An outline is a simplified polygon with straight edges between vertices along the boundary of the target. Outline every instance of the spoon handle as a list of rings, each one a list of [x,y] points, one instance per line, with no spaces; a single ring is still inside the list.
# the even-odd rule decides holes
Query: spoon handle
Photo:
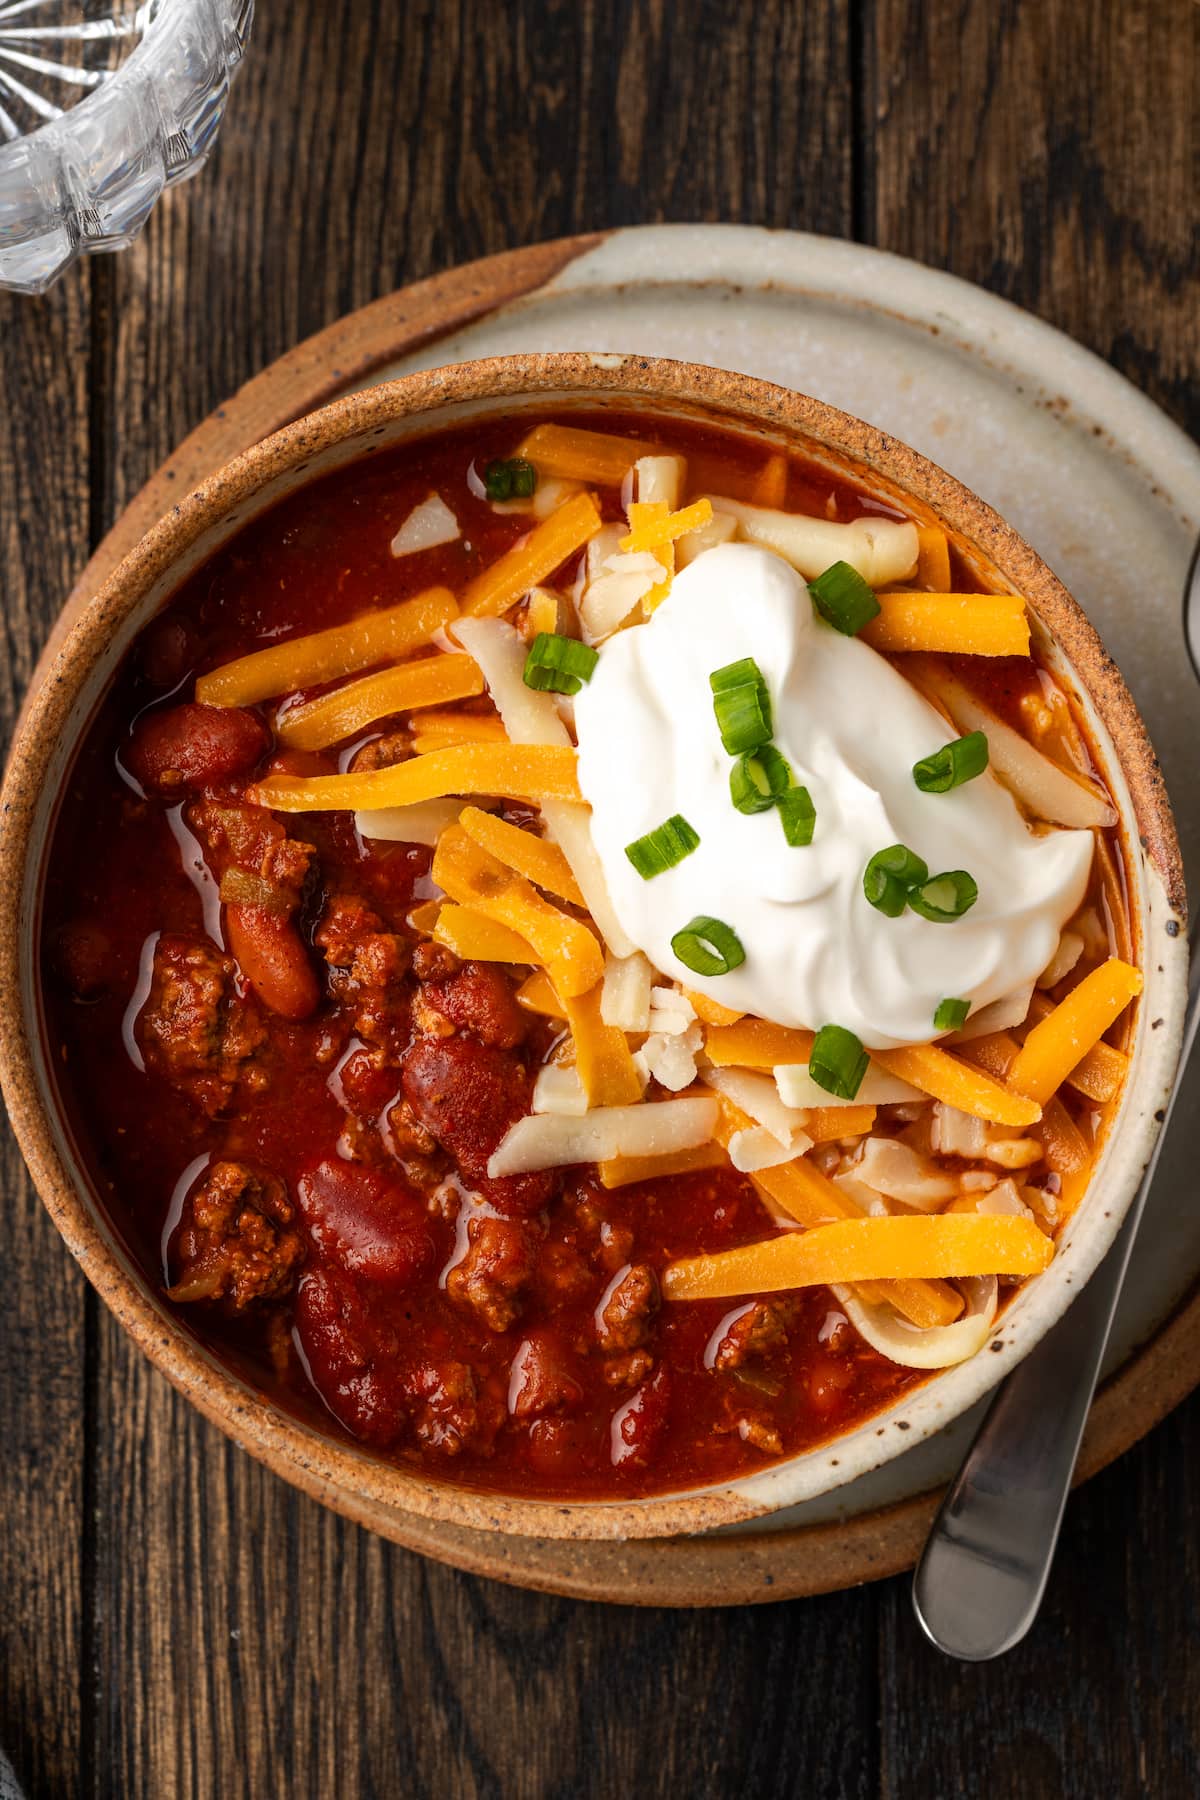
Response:
[[[1036,1617],[1048,1579],[1079,1447],[1136,1233],[1184,1072],[1197,1035],[1199,956],[1194,961],[1180,1062],[1166,1114],[1137,1193],[1109,1253],[1062,1318],[1003,1383],[937,1515],[914,1576],[913,1601],[918,1621],[935,1646],[960,1660],[983,1661],[1002,1654],[1024,1638]]]

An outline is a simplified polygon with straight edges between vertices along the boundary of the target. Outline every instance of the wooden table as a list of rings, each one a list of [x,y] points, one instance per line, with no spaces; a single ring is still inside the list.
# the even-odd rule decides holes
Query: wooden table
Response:
[[[0,296],[0,579],[8,652],[0,664],[0,702],[10,720],[59,602],[117,512],[184,433],[267,360],[347,309],[454,262],[558,234],[648,220],[743,220],[852,236],[944,266],[1024,304],[1108,357],[1194,434],[1200,431],[1200,332],[1197,328],[1200,12],[1193,0],[987,4],[987,0],[610,0],[260,0],[254,41],[210,169],[165,200],[136,249],[77,269],[42,302]],[[0,1736],[32,1794],[165,1797],[711,1795],[1081,1797],[1200,1792],[1200,1401],[1194,1399],[1072,1502],[1045,1613],[1030,1642],[994,1668],[948,1666],[917,1637],[904,1580],[808,1602],[692,1615],[600,1607],[526,1594],[453,1573],[374,1539],[288,1491],[190,1412],[122,1337],[67,1257],[9,1144],[4,1159],[4,1303],[0,1310]]]

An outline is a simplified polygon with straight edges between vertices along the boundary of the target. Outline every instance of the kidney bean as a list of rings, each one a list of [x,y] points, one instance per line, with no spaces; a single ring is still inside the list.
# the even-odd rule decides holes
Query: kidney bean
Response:
[[[508,1409],[513,1418],[522,1419],[571,1410],[583,1399],[583,1389],[574,1371],[575,1366],[561,1331],[549,1326],[543,1326],[528,1333],[519,1346],[511,1364],[508,1394]]]
[[[295,1314],[296,1332],[315,1385],[336,1418],[356,1436],[384,1448],[393,1445],[407,1427],[409,1412],[403,1361],[396,1349],[381,1342],[354,1281],[336,1269],[318,1266],[306,1268],[298,1285]]]
[[[423,990],[426,1000],[453,1025],[477,1036],[483,1044],[500,1048],[513,1048],[523,1041],[529,1030],[529,1016],[517,1003],[513,986],[496,966],[468,960],[450,974],[431,977],[424,982]]]
[[[320,1256],[354,1275],[395,1288],[408,1286],[430,1269],[436,1252],[426,1209],[401,1180],[374,1167],[328,1159],[301,1175],[296,1185],[296,1201]]]
[[[644,1468],[651,1462],[665,1431],[670,1401],[670,1373],[664,1364],[653,1374],[613,1416],[611,1430],[611,1459],[614,1467]]]
[[[809,1402],[816,1411],[824,1413],[830,1412],[843,1402],[853,1380],[853,1370],[846,1362],[826,1355],[815,1358],[807,1374],[807,1386]]]
[[[321,776],[336,772],[336,762],[329,754],[318,751],[306,751],[290,748],[280,748],[272,757],[265,772],[269,776],[281,775],[299,777]]]
[[[492,1179],[487,1176],[487,1161],[511,1125],[528,1111],[530,1080],[522,1062],[511,1052],[488,1047],[469,1039],[457,1037],[445,1039],[419,1038],[403,1060],[403,1091],[421,1122],[460,1165],[464,1178],[508,1217],[530,1217],[548,1203],[559,1179],[550,1171]]]
[[[308,1017],[320,1003],[320,988],[303,942],[291,919],[260,907],[232,904],[225,907],[225,926],[230,948],[246,980],[262,1004],[280,1016],[297,1022]]]
[[[268,730],[255,714],[241,709],[223,709],[188,703],[164,711],[145,714],[138,722],[123,756],[126,767],[146,791],[173,797],[186,787],[206,787],[248,772],[260,760],[268,745]]]

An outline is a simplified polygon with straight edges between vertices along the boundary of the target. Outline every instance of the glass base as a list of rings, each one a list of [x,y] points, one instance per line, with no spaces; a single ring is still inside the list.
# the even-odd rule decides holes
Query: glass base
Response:
[[[136,238],[164,187],[186,178],[202,166],[216,136],[234,74],[244,54],[253,19],[254,0],[60,0],[0,0],[0,288],[39,294],[80,254],[120,249]]]

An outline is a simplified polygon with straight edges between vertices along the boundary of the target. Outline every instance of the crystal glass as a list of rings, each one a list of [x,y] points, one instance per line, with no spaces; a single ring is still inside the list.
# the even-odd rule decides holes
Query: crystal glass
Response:
[[[232,77],[246,50],[255,0],[32,0],[0,0],[0,288],[41,293],[81,253],[122,248],[138,234],[163,188],[191,175],[202,165],[216,136]]]

